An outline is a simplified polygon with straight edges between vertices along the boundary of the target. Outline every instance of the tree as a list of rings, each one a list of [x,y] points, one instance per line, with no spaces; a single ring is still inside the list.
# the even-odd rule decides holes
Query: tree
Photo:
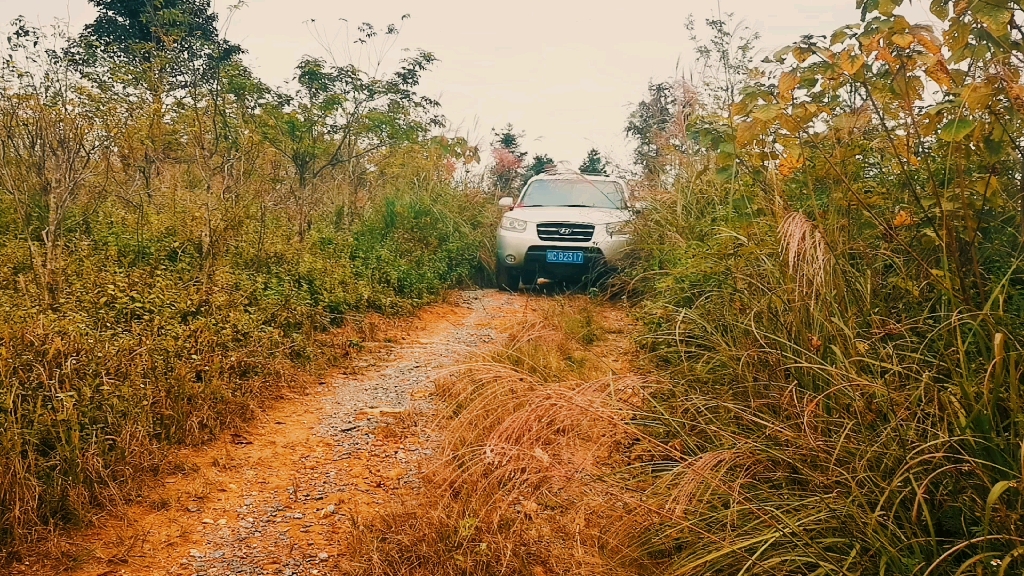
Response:
[[[221,37],[218,30],[218,16],[211,8],[211,0],[88,0],[96,9],[96,17],[61,51],[70,68],[101,94],[110,111],[125,118],[115,149],[119,160],[130,169],[113,175],[121,199],[137,212],[137,244],[142,245],[142,222],[153,194],[152,185],[157,173],[176,156],[173,151],[184,144],[199,146],[192,163],[195,168],[204,163],[207,175],[215,173],[226,160],[221,154],[228,124],[239,119],[225,114],[225,96],[237,79],[254,77],[240,61],[241,47]],[[182,129],[182,116],[203,122],[192,126],[193,138],[184,139],[173,131]],[[209,141],[197,136],[213,135]],[[134,175],[141,176],[141,184],[135,181]]]
[[[528,180],[535,176],[543,174],[555,168],[556,165],[553,159],[547,154],[538,154],[533,156],[533,160],[529,167],[527,167],[524,176],[524,180]]]
[[[237,57],[242,51],[239,46],[220,37],[217,26],[219,17],[211,10],[210,0],[88,0],[98,10],[95,20],[86,26],[68,51],[80,69],[104,72],[117,71],[110,77],[132,84],[145,86],[151,93],[161,93],[166,89],[179,89],[198,79],[209,80],[218,66]],[[93,75],[93,80],[101,82],[112,81],[100,75]]]
[[[527,151],[522,150],[522,141],[525,137],[525,133],[515,131],[514,126],[510,123],[501,129],[492,131],[495,136],[492,146],[502,148],[508,151],[514,156],[522,162],[527,156]]]
[[[671,82],[650,82],[646,96],[630,114],[625,131],[636,143],[633,161],[648,178],[661,178],[674,169],[669,160],[670,155],[688,154],[707,147],[705,140],[714,139],[716,147],[726,126],[732,122],[731,107],[740,99],[743,88],[749,84],[753,70],[753,58],[760,35],[741,23],[734,23],[734,14],[721,12],[715,17],[706,19],[704,23],[711,36],[706,40],[700,38],[692,15],[687,18],[685,26],[697,55],[698,89],[684,77]],[[731,173],[731,169],[721,173]]]
[[[649,83],[646,98],[640,101],[628,117],[625,133],[636,142],[633,154],[634,163],[640,168],[646,177],[658,177],[662,171],[661,161],[666,151],[667,141],[666,135],[676,115],[677,97],[672,84],[668,82],[653,82]]]
[[[292,92],[281,92],[263,108],[259,129],[266,141],[292,165],[292,203],[297,212],[300,238],[304,238],[313,211],[323,198],[317,184],[322,177],[340,168],[348,168],[346,176],[352,184],[368,169],[367,159],[373,154],[396,144],[414,142],[428,134],[431,129],[443,127],[446,120],[437,112],[439,102],[416,92],[422,75],[437,59],[431,52],[418,51],[400,61],[397,71],[378,77],[367,73],[354,64],[337,65],[320,58],[304,57],[297,66],[295,77],[298,88]],[[360,26],[365,42],[377,35],[370,24]],[[398,27],[388,26],[386,35],[398,34]]]
[[[525,173],[523,169],[527,152],[521,149],[521,143],[525,135],[516,131],[510,123],[501,129],[493,131],[492,152],[494,163],[492,170],[492,175],[495,188],[498,193],[504,195],[510,194],[520,183]]]
[[[10,197],[14,206],[20,233],[26,242],[42,306],[50,309],[58,304],[63,276],[65,234],[71,220],[88,213],[89,195],[96,191],[90,186],[92,180],[109,169],[109,140],[100,128],[103,103],[70,73],[64,60],[54,51],[41,48],[44,38],[39,30],[18,19],[7,39],[7,50],[0,52],[0,83],[5,88],[0,91],[0,193]]]
[[[596,148],[592,148],[588,152],[583,162],[578,169],[581,174],[600,175],[608,176],[607,163],[602,157],[600,153]]]
[[[686,20],[685,27],[695,48],[700,75],[700,81],[705,93],[705,99],[716,113],[728,115],[729,109],[739,98],[742,87],[747,83],[753,67],[753,58],[760,35],[752,30],[742,22],[734,22],[735,14],[719,12],[718,16],[705,19],[705,26],[711,33],[707,41],[698,37],[696,24],[691,14]]]

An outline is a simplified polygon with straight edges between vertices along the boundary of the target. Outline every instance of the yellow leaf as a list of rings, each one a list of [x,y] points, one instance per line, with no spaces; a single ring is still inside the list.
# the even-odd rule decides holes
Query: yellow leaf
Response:
[[[754,118],[766,122],[774,122],[776,118],[782,111],[782,106],[778,104],[766,104],[761,106],[760,106],[753,110],[750,115]]]
[[[855,54],[851,49],[847,49],[840,54],[839,63],[841,69],[847,74],[852,76],[858,72],[863,66],[865,62],[865,59],[863,55],[858,53]]]
[[[990,0],[983,2],[973,2],[970,9],[974,17],[983,24],[995,36],[1004,36],[1008,32],[1007,28],[1013,17],[1013,11],[1002,2],[1003,6],[998,5],[1001,3]]]
[[[795,71],[791,70],[784,73],[780,76],[778,84],[779,88],[779,102],[788,103],[792,101],[793,93],[799,81],[799,74]]]
[[[1024,86],[1014,83],[1007,85],[1007,93],[1015,109],[1019,113],[1024,114]]]
[[[1001,189],[999,179],[994,176],[985,176],[974,180],[968,185],[969,189],[981,196],[989,196],[998,195]]]
[[[778,171],[781,176],[785,178],[789,178],[799,170],[804,164],[804,159],[802,154],[788,154],[780,160],[778,167]]]
[[[737,147],[742,147],[752,142],[761,135],[765,124],[758,120],[753,120],[749,121],[736,123],[736,141]]]
[[[912,76],[908,76],[904,74],[895,74],[892,83],[897,94],[902,97],[904,102],[916,102],[921,98],[924,88],[923,82],[916,75]]]
[[[933,55],[941,56],[941,42],[929,26],[918,25],[912,27],[910,31],[917,42],[924,50]]]
[[[909,34],[901,33],[899,34],[894,34],[891,36],[891,40],[893,43],[901,48],[906,49],[910,48],[914,41],[914,37]]]
[[[920,118],[918,130],[922,137],[929,137],[935,134],[939,128],[939,122],[937,116],[933,114],[923,114]]]
[[[870,109],[866,107],[861,107],[853,111],[837,115],[833,119],[832,124],[834,128],[845,131],[858,132],[871,124],[872,118],[872,114]]]
[[[796,118],[789,114],[781,114],[778,119],[779,125],[785,130],[791,134],[796,135],[802,130],[805,124],[801,124]]]
[[[814,51],[804,47],[798,47],[793,50],[792,54],[794,58],[797,62],[801,64],[803,63],[814,54]]]
[[[856,34],[854,33],[859,30],[860,26],[858,25],[847,25],[835,30],[830,37],[830,45],[834,45],[841,44]]]
[[[943,37],[946,47],[952,52],[961,50],[968,45],[972,32],[972,27],[962,20],[956,20],[943,33]]]
[[[966,106],[973,112],[977,112],[988,108],[995,95],[995,88],[986,82],[979,82],[968,85],[963,92],[963,99]]]
[[[809,120],[823,111],[817,104],[807,102],[795,105],[793,110],[795,115],[799,114],[800,117]]]
[[[950,72],[945,62],[941,60],[937,60],[934,64],[926,68],[925,73],[943,89],[948,91],[952,86],[953,84]]]
[[[887,48],[883,46],[879,46],[876,51],[877,58],[891,67],[895,67],[899,64],[899,60],[895,58]]]
[[[911,151],[906,140],[901,138],[897,138],[892,140],[891,144],[897,154],[913,166],[919,166],[919,160]],[[888,143],[887,138],[885,143]]]
[[[730,112],[733,117],[738,117],[746,115],[749,111],[753,103],[745,99],[731,105]]]
[[[914,220],[912,216],[905,210],[901,210],[897,215],[893,223],[894,227],[902,227],[909,226],[914,224]]]

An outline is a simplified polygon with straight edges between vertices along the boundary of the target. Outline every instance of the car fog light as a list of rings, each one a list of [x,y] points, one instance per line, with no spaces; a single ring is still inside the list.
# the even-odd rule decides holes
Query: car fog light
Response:
[[[514,255],[510,254],[505,256],[505,262],[511,264],[516,262],[516,258]]]

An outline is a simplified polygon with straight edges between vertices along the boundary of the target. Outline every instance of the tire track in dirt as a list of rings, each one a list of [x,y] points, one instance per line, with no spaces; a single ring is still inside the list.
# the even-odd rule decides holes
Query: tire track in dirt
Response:
[[[43,561],[14,567],[14,574],[50,574],[60,572],[83,576],[202,575],[315,575],[338,574],[349,561],[344,546],[354,518],[371,513],[418,489],[420,472],[440,441],[432,429],[430,394],[433,379],[494,343],[502,323],[529,312],[529,297],[491,291],[462,292],[458,304],[428,307],[415,318],[405,338],[355,365],[356,374],[336,373],[304,398],[283,402],[267,413],[265,420],[243,435],[237,434],[189,455],[190,469],[163,479],[165,486],[144,500],[78,538],[71,568]]]

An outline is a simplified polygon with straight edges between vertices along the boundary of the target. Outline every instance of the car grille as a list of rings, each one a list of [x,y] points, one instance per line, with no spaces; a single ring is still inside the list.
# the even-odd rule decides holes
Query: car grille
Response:
[[[590,224],[548,222],[546,223],[537,223],[537,231],[539,239],[546,241],[575,242],[589,242],[593,238],[595,226]]]

